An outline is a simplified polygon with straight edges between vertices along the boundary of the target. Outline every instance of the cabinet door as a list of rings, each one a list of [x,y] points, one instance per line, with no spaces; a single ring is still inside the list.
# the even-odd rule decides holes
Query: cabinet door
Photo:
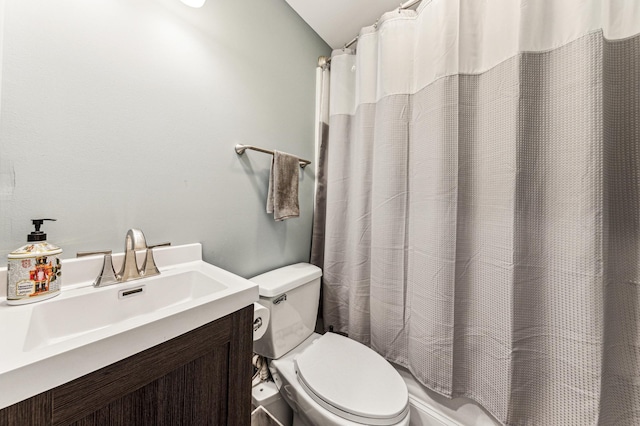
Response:
[[[16,404],[14,404],[4,409],[0,410],[0,425],[5,426],[42,425],[50,425],[52,405],[51,397],[52,391],[47,391]]]
[[[77,426],[112,425],[227,425],[227,408],[228,392],[227,383],[228,373],[229,345],[225,344],[206,354],[179,367],[165,375],[138,389],[121,397],[72,424]]]

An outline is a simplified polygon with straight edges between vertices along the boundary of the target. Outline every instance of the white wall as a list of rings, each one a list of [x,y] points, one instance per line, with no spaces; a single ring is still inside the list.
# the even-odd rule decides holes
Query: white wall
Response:
[[[281,0],[209,0],[202,9],[192,9],[175,0],[0,0],[4,4],[4,29],[1,49],[0,158],[0,256],[24,244],[33,217],[55,217],[59,221],[44,225],[51,241],[65,249],[63,257],[74,257],[76,251],[99,249],[122,251],[127,228],[142,228],[149,243],[168,240],[174,243],[203,242],[205,260],[246,277],[281,265],[308,260],[312,219],[313,167],[308,167],[301,175],[300,194],[301,217],[277,223],[264,212],[271,156],[252,151],[239,158],[232,148],[238,142],[287,151],[312,160],[313,152],[315,69],[318,56],[329,54],[329,47]]]
[[[0,0],[0,82],[2,81],[2,59],[3,45],[4,23],[4,16],[5,0]],[[1,99],[2,87],[0,83],[0,99]],[[0,169],[0,174],[2,173],[2,169]],[[0,201],[2,196],[0,192]],[[0,155],[0,159],[2,158]],[[1,114],[1,108],[0,111]],[[1,183],[1,177],[0,180]]]

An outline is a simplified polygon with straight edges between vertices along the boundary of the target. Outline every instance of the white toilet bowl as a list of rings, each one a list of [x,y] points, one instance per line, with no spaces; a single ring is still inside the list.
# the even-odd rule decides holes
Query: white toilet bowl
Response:
[[[323,336],[315,333],[288,354],[270,363],[270,370],[281,394],[294,411],[293,426],[342,426],[383,425],[404,426],[409,425],[409,416],[408,393],[405,383],[389,363],[369,348],[342,336],[329,333]],[[354,352],[361,355],[356,358],[344,358],[347,363],[338,365],[335,359],[326,358],[310,359],[308,366],[315,370],[316,377],[312,374],[309,380],[313,381],[324,376],[320,383],[304,384],[296,361],[300,355],[313,346],[321,338],[332,338],[329,346],[342,347],[346,341],[362,347]],[[362,350],[370,351],[371,355],[362,357]],[[354,370],[349,364],[358,363],[360,368]],[[340,351],[345,355],[351,355],[350,351]],[[375,357],[379,358],[378,362],[370,360]],[[326,391],[327,395],[318,394],[322,391]],[[370,376],[362,380],[363,375]],[[384,371],[387,365],[390,370]],[[343,369],[351,369],[350,373]],[[315,385],[316,389],[309,389]]]
[[[293,425],[298,426],[403,426],[409,424],[409,402],[406,384],[397,371],[382,357],[370,348],[344,336],[332,333],[320,335],[313,332],[318,306],[321,270],[313,265],[300,263],[271,271],[250,279],[259,285],[260,304],[268,308],[270,312],[269,324],[263,337],[254,342],[254,351],[269,360],[269,366],[279,391],[294,411]]]

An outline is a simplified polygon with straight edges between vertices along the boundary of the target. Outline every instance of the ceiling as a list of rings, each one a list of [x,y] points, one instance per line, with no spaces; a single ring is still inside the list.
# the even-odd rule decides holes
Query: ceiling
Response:
[[[285,0],[315,31],[322,39],[334,49],[341,48],[359,34],[360,27],[371,25],[384,13],[397,8],[400,4],[401,0]]]

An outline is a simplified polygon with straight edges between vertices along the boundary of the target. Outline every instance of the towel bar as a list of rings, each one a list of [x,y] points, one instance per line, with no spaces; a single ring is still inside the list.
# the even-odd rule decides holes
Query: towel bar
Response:
[[[274,151],[250,145],[245,145],[237,144],[235,146],[235,150],[238,155],[243,155],[246,149],[248,149],[268,154],[273,155]],[[307,165],[312,163],[309,160],[299,159],[300,167],[303,168]]]

